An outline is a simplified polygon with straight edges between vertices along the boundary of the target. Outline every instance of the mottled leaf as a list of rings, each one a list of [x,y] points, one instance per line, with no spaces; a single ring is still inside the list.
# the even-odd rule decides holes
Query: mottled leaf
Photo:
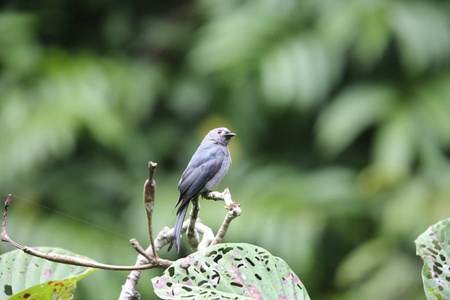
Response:
[[[430,227],[415,240],[417,254],[421,257],[424,263],[422,271],[422,277],[425,293],[428,300],[446,300],[450,299],[450,219],[446,219]]]
[[[43,259],[28,255],[18,249],[1,255],[0,258],[0,299],[71,299],[76,286],[76,282],[80,280],[84,277],[96,271],[95,269],[51,262]],[[60,248],[42,247],[37,248],[40,252],[47,252],[68,255],[79,256],[71,252]]]
[[[163,299],[177,299],[181,298],[200,299],[297,299],[306,300],[310,299],[305,288],[297,276],[282,259],[274,256],[262,248],[248,244],[220,244],[195,253],[177,261],[164,272],[163,276],[152,279],[153,284],[156,294]]]

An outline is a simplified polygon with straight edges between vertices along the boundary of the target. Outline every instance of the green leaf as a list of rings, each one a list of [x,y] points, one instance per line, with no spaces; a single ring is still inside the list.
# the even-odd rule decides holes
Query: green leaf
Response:
[[[154,277],[152,281],[156,294],[163,299],[177,299],[181,298],[202,299],[301,299],[305,300],[310,299],[305,288],[297,276],[282,259],[273,256],[264,249],[250,244],[219,244],[195,253],[177,261],[165,271],[162,277]]]
[[[383,211],[380,216],[381,218],[380,230],[385,233],[386,236],[408,238],[412,241],[422,229],[429,224],[423,216],[423,212],[429,209],[430,204],[429,199],[434,198],[435,188],[430,187],[428,183],[424,178],[417,176],[418,177],[413,177],[399,187],[387,198],[388,200]]]
[[[432,66],[438,66],[447,61],[450,54],[450,25],[446,8],[439,5],[431,5],[428,1],[415,2],[400,2],[392,8],[392,26],[400,47],[399,46],[400,57],[404,64],[404,68],[413,73],[417,73],[425,70]]]
[[[396,92],[390,87],[382,85],[375,85],[361,84],[345,90],[342,94],[337,97],[335,101],[328,106],[321,115],[318,122],[318,130],[317,137],[318,143],[326,154],[331,155],[336,155],[344,149],[364,130],[369,126],[383,118],[389,111],[395,99]]]
[[[26,254],[19,250],[14,250],[0,256],[0,299],[5,299],[12,296],[10,299],[71,299],[72,293],[76,287],[76,282],[80,280],[84,277],[96,271],[96,269],[89,268],[56,263],[32,256]],[[60,248],[44,247],[35,248],[42,252],[54,253],[81,257],[81,256]]]
[[[399,182],[409,174],[413,160],[416,146],[415,142],[416,136],[413,125],[414,120],[411,119],[407,106],[403,106],[397,108],[389,119],[384,122],[377,133],[374,150],[374,155],[373,170],[375,171],[376,177],[381,178],[384,184],[388,185]]]
[[[299,106],[308,108],[324,99],[340,76],[341,60],[329,46],[313,36],[303,35],[292,37],[282,42],[265,56],[261,62],[261,84],[262,90],[268,102],[277,105],[282,105],[293,102],[299,104]]]
[[[37,27],[37,17],[31,13],[26,13],[10,10],[3,10],[0,14],[0,61],[2,65],[2,77],[10,71],[17,75],[22,75],[31,73],[36,68],[42,53],[41,48],[36,42],[35,38],[35,34]]]
[[[388,9],[386,9],[386,4],[382,1],[373,3],[373,7],[362,4],[360,5],[363,9],[359,16],[360,23],[357,29],[359,33],[355,45],[355,55],[357,59],[357,67],[364,67],[362,68],[372,67],[378,64],[389,43],[390,33],[388,15]]]
[[[336,272],[336,284],[341,288],[351,286],[358,282],[362,282],[373,275],[375,271],[387,261],[392,253],[389,243],[384,239],[373,239],[360,245],[354,250],[350,252],[340,265]]]
[[[420,86],[416,93],[417,97],[416,106],[414,111],[416,120],[420,127],[426,129],[426,132],[422,133],[422,135],[431,135],[431,139],[434,139],[444,146],[450,145],[450,118],[448,118],[448,112],[450,109],[450,90],[448,82],[450,81],[450,73],[444,73],[430,78]]]
[[[245,68],[250,64],[255,62],[257,58],[264,49],[273,43],[273,39],[278,36],[278,32],[284,23],[284,16],[275,10],[270,10],[256,2],[254,3],[249,2],[232,13],[219,18],[212,22],[206,24],[200,32],[200,39],[193,48],[189,56],[190,63],[195,70],[204,74],[236,68]]]
[[[417,238],[415,242],[416,246],[416,252],[422,259],[424,263],[422,271],[422,277],[425,293],[428,300],[445,299],[450,299],[450,218],[439,222],[429,228]]]

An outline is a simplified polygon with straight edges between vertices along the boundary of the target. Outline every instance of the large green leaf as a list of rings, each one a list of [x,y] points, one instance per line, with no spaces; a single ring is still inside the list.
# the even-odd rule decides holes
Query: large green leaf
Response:
[[[76,282],[80,280],[84,277],[96,271],[96,269],[55,263],[43,259],[28,255],[19,250],[14,250],[0,256],[0,299],[72,299],[72,293],[76,287]],[[79,256],[71,252],[60,248],[44,247],[38,247],[37,249],[42,252],[47,252],[75,256]]]
[[[156,277],[152,279],[153,284],[156,294],[163,299],[177,299],[181,298],[202,299],[297,299],[306,300],[310,299],[304,286],[297,276],[282,259],[273,256],[264,249],[250,244],[220,244],[195,253],[177,261],[165,271],[162,277]]]
[[[450,299],[450,219],[446,219],[430,227],[423,233],[419,236],[415,242],[418,255],[422,258],[424,265],[422,272],[422,278],[426,296],[428,300],[436,300]]]

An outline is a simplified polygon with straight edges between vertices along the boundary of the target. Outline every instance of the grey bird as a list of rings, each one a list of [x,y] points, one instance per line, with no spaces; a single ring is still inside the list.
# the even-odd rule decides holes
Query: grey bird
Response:
[[[180,249],[181,232],[183,223],[190,201],[201,193],[209,190],[219,184],[227,172],[231,163],[230,153],[228,147],[230,140],[236,134],[231,132],[226,128],[222,127],[211,130],[205,137],[191,159],[182,175],[178,185],[180,195],[175,207],[180,205],[177,211],[177,218],[174,232],[173,239],[168,249],[169,252],[175,243],[177,254]]]

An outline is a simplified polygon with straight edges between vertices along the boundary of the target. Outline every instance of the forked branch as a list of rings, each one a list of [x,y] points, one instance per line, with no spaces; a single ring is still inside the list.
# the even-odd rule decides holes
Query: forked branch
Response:
[[[21,245],[9,237],[6,227],[7,223],[7,215],[8,209],[12,201],[12,197],[9,193],[5,201],[2,224],[2,232],[0,235],[1,240],[8,243],[17,248],[25,253],[41,258],[54,262],[72,265],[101,269],[112,270],[142,270],[154,268],[166,268],[172,264],[172,261],[163,259],[154,259],[148,263],[138,266],[132,266],[114,265],[106,264],[83,258],[53,253],[41,252],[32,247]]]

